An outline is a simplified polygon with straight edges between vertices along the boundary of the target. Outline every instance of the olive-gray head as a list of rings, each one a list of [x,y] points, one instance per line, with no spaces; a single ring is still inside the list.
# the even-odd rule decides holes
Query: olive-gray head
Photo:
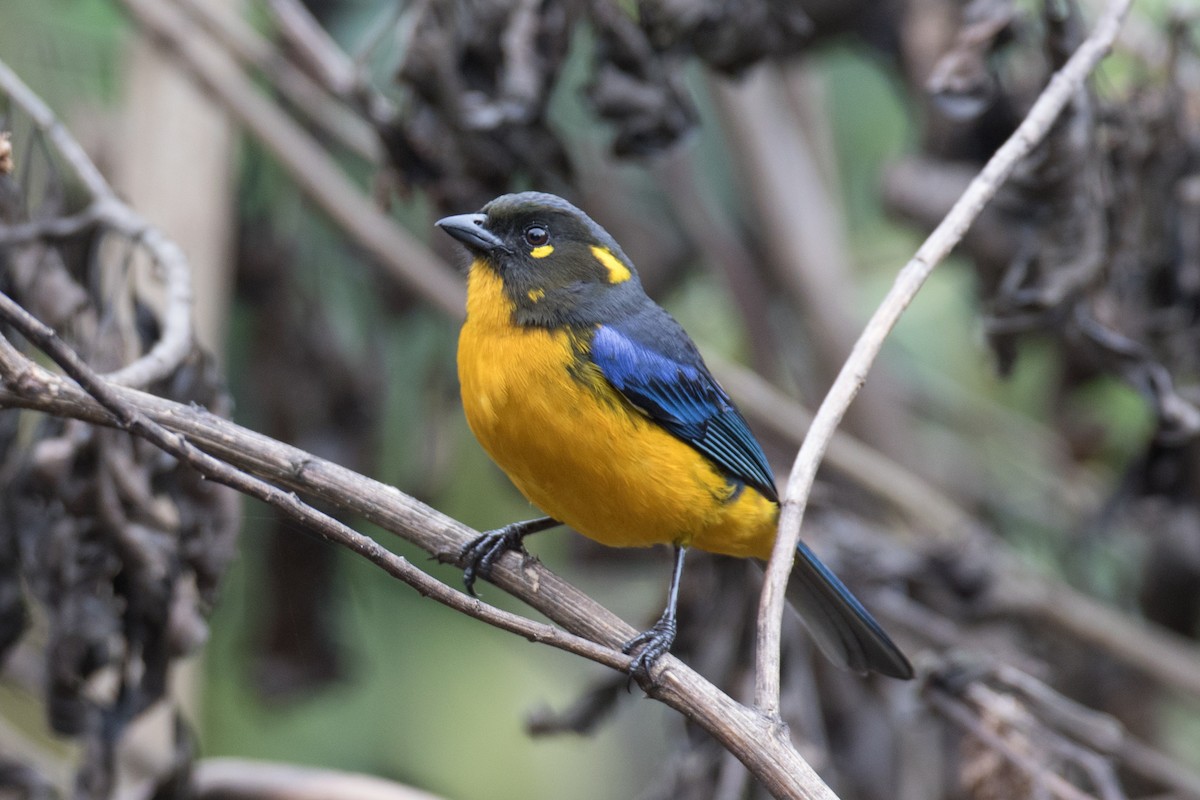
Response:
[[[488,203],[480,213],[446,217],[435,224],[467,247],[475,258],[475,267],[490,269],[501,277],[507,295],[514,303],[516,318],[522,324],[549,327],[563,324],[584,325],[599,321],[645,296],[632,263],[609,234],[577,207],[557,196],[548,193],[528,192],[504,195]]]

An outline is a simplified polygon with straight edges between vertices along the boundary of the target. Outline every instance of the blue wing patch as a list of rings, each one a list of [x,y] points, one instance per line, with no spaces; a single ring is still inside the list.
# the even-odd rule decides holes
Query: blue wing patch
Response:
[[[710,374],[693,346],[677,323],[664,312],[648,327],[655,339],[666,339],[655,346],[644,341],[649,335],[632,326],[624,330],[608,325],[598,325],[591,343],[591,358],[606,378],[619,392],[661,426],[709,458],[731,477],[753,487],[770,499],[778,501],[774,478],[763,451],[729,397]]]

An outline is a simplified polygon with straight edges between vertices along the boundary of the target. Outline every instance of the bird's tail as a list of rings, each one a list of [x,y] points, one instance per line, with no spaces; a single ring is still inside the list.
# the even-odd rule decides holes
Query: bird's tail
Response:
[[[836,664],[859,673],[874,671],[893,678],[908,679],[914,677],[911,664],[871,615],[840,580],[827,568],[805,544],[801,541],[787,592],[788,599],[799,613],[823,653]]]

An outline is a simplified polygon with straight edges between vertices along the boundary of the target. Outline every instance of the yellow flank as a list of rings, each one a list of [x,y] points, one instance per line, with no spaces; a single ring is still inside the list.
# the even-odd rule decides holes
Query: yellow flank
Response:
[[[612,547],[678,543],[733,556],[767,558],[774,538],[779,506],[752,488],[735,489],[707,458],[651,421],[615,391],[593,364],[577,370],[573,350],[579,343],[570,332],[514,325],[513,306],[503,292],[500,278],[480,260],[471,266],[468,284],[467,319],[459,338],[458,363],[464,408],[470,428],[492,458],[530,501],[547,514],[595,540]]]
[[[603,264],[608,271],[609,283],[618,284],[630,279],[631,272],[608,248],[592,245],[590,248],[595,258]]]
[[[554,248],[552,245],[541,245],[530,251],[530,255],[534,258],[542,259],[554,252]]]

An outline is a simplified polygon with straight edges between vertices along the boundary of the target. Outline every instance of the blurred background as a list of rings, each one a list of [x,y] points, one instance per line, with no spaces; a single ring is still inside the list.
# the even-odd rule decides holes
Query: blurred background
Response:
[[[161,392],[228,409],[236,422],[383,481],[480,530],[536,515],[472,439],[458,405],[454,355],[465,257],[431,223],[512,190],[562,193],[606,227],[636,262],[649,292],[686,326],[748,417],[783,480],[814,409],[889,283],[1088,31],[1104,4],[1063,0],[712,2],[605,0],[7,0],[0,9],[0,58],[57,113],[124,200],[183,247],[193,270],[195,327],[211,358]],[[817,485],[805,536],[877,614],[923,673],[919,686],[840,675],[815,658],[794,619],[787,628],[787,715],[799,748],[843,798],[1025,796],[1198,797],[1200,781],[1200,636],[1200,395],[1200,60],[1195,7],[1165,2],[1137,2],[1116,50],[906,313],[850,414]],[[198,632],[170,674],[192,736],[175,735],[174,765],[229,755],[369,773],[449,798],[765,798],[714,743],[601,667],[495,630],[443,608],[250,501],[234,512],[212,499],[228,531],[195,604]],[[86,723],[65,726],[37,676],[60,620],[32,571],[27,492],[54,515],[87,516],[29,483],[30,437],[67,435],[49,420],[7,440],[6,581],[21,573],[14,649],[0,692],[4,796],[179,796],[163,782],[88,783],[75,769],[105,770]],[[759,575],[739,563],[708,557],[689,565],[678,654],[739,699],[748,699]],[[551,567],[639,628],[658,617],[670,567],[665,551],[609,551],[564,531],[534,538],[530,549]],[[79,201],[16,104],[7,103],[23,215],[65,213]],[[451,585],[461,574],[391,535],[346,519]],[[72,274],[95,305],[112,296],[85,277],[105,259],[91,255]],[[128,630],[128,600],[111,601],[112,630]],[[484,600],[523,613],[529,610],[485,584]],[[101,708],[82,688],[59,689],[63,697]],[[1027,716],[996,716],[1000,696]],[[144,735],[170,738],[172,720]]]

